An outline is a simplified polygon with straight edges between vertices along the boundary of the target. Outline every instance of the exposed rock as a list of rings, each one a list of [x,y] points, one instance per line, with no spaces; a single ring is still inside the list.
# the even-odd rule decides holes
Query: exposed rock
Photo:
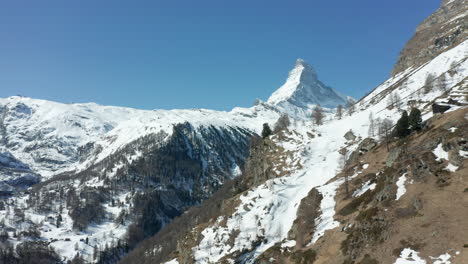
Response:
[[[439,9],[422,22],[417,28],[414,35],[405,46],[401,52],[397,63],[392,71],[393,76],[412,66],[417,67],[432,59],[443,52],[452,48],[467,39],[468,33],[466,29],[466,16],[468,8],[468,4],[467,0],[456,0],[450,1],[446,0],[442,4]]]
[[[432,105],[432,110],[434,114],[439,113],[443,113],[450,109],[451,107],[447,105],[442,105],[435,103],[433,104]]]
[[[349,131],[346,133],[345,132],[344,138],[350,141],[352,141],[356,139],[356,137],[352,131],[351,130]]]
[[[296,246],[300,248],[304,247],[311,239],[316,229],[314,220],[320,215],[320,204],[323,197],[314,187],[305,198],[303,198],[297,212],[297,217],[292,226],[288,234],[288,239],[292,240],[296,240]]]
[[[388,167],[392,167],[395,162],[398,158],[402,152],[402,148],[400,147],[395,147],[391,149],[387,157],[386,162],[386,166]]]
[[[358,148],[360,151],[367,152],[376,147],[377,146],[377,142],[372,138],[365,138],[360,144]]]

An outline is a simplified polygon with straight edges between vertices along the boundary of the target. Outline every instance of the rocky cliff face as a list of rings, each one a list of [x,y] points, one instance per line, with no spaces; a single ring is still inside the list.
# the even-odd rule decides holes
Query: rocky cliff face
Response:
[[[423,21],[417,28],[414,36],[410,39],[401,52],[397,63],[392,71],[392,76],[397,74],[411,67],[418,67],[432,59],[443,52],[456,46],[467,39],[468,33],[467,29],[468,1],[464,0],[444,0],[440,8]]]

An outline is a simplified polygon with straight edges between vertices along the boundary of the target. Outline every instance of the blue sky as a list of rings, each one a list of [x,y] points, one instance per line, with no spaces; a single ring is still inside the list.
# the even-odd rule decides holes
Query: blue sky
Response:
[[[1,1],[0,10],[0,98],[20,94],[26,96],[63,102],[95,102],[100,104],[125,106],[145,109],[200,108],[228,110],[236,106],[250,106],[256,98],[265,99],[284,82],[297,57],[302,58],[314,66],[323,82],[348,95],[358,98],[385,80],[396,62],[399,51],[413,34],[417,25],[440,5],[441,0],[410,0],[377,1],[373,0],[287,1],[240,0],[156,1],[85,0],[77,1],[26,0],[22,1]]]

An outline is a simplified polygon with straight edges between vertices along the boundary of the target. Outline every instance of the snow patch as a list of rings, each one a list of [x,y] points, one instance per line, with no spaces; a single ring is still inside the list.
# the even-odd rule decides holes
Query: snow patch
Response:
[[[405,248],[401,253],[399,258],[393,263],[396,264],[426,264],[427,262],[423,259],[419,257],[419,253],[409,248]]]
[[[406,174],[405,172],[398,180],[397,183],[396,182],[398,188],[397,191],[396,196],[396,200],[399,200],[406,192],[405,183],[407,179]]]
[[[437,159],[435,160],[439,161],[443,159],[448,160],[448,152],[444,151],[442,145],[442,143],[438,143],[440,144],[435,148],[433,152],[436,155]]]
[[[451,255],[447,253],[446,253],[444,254],[443,254],[438,257],[429,257],[433,260],[436,260],[432,263],[435,264],[451,264],[451,261],[448,260],[451,258]]]
[[[365,193],[366,191],[370,190],[374,190],[376,186],[376,183],[371,183],[371,181],[366,181],[363,186],[354,192],[352,196],[354,197],[358,197]]]
[[[337,188],[344,182],[344,179],[341,179],[317,188],[317,190],[321,193],[323,197],[320,205],[321,215],[316,221],[315,226],[316,224],[316,230],[312,239],[308,245],[309,246],[313,244],[321,237],[325,234],[325,231],[335,228],[339,226],[339,222],[334,220],[335,211],[335,207],[336,203],[335,198]]]
[[[450,163],[449,163],[445,169],[446,170],[451,172],[455,172],[458,168],[458,167]]]

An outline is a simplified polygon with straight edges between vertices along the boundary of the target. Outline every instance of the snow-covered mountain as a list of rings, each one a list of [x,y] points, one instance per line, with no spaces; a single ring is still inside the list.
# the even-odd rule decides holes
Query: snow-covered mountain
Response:
[[[58,174],[69,171],[81,171],[100,161],[129,143],[145,135],[162,132],[171,134],[173,125],[188,122],[195,127],[209,126],[222,127],[239,127],[259,134],[263,123],[273,124],[283,112],[294,118],[302,118],[309,115],[312,106],[319,104],[325,107],[334,107],[340,104],[345,105],[351,98],[343,96],[318,80],[314,69],[302,59],[298,59],[285,84],[271,95],[267,102],[258,104],[250,108],[235,108],[230,112],[201,109],[183,110],[141,110],[121,107],[103,106],[92,103],[84,104],[66,104],[17,96],[0,99],[0,144],[37,173],[46,179]]]
[[[200,109],[188,110],[142,110],[119,107],[102,106],[93,103],[87,104],[65,104],[17,96],[0,99],[0,145],[9,151],[33,170],[47,179],[54,175],[73,170],[82,170],[99,161],[131,142],[145,135],[161,132],[171,134],[173,125],[189,122],[196,127],[206,126],[227,127],[242,127],[258,133],[262,122],[273,122],[280,116],[274,111],[263,111],[264,106],[258,105],[249,109],[237,108],[230,112],[216,111]]]
[[[459,45],[441,54],[420,67],[410,68],[385,82],[357,103],[356,112],[338,119],[329,114],[327,122],[321,126],[315,126],[309,121],[300,122],[290,126],[288,130],[272,136],[259,146],[265,146],[265,151],[259,151],[261,157],[250,157],[257,162],[248,161],[242,179],[229,188],[230,194],[223,197],[221,201],[209,200],[201,206],[212,208],[219,202],[224,205],[199,221],[196,216],[207,213],[196,209],[186,214],[188,218],[197,220],[182,219],[168,227],[124,259],[123,263],[134,263],[137,256],[140,263],[154,263],[172,259],[169,263],[282,263],[296,257],[305,259],[308,252],[314,256],[312,260],[298,263],[312,263],[320,251],[327,263],[341,263],[348,258],[363,257],[358,250],[378,244],[386,233],[374,234],[371,228],[384,228],[374,223],[388,224],[389,217],[380,216],[371,222],[340,222],[336,220],[339,216],[335,208],[343,189],[344,179],[339,175],[343,168],[351,180],[372,173],[368,178],[361,178],[369,181],[355,190],[356,198],[349,206],[361,201],[360,194],[375,188],[369,180],[378,181],[376,175],[382,175],[386,187],[375,193],[369,191],[368,195],[375,195],[377,202],[392,204],[394,195],[399,199],[404,191],[400,188],[396,196],[396,186],[406,179],[405,172],[415,175],[412,181],[419,181],[418,177],[429,174],[438,177],[437,166],[419,165],[426,166],[424,171],[418,171],[420,167],[407,164],[408,168],[404,166],[407,158],[412,158],[423,164],[444,157],[448,162],[441,163],[438,170],[462,174],[467,172],[463,165],[467,159],[463,136],[466,132],[466,117],[468,86],[468,39]],[[422,153],[405,153],[401,146],[406,141],[395,141],[389,154],[385,148],[385,144],[379,146],[383,156],[376,162],[372,152],[364,158],[366,152],[376,147],[381,138],[381,125],[384,119],[394,125],[401,116],[401,112],[416,107],[422,110],[424,121],[433,116],[432,104],[448,105],[451,111],[459,110],[457,119],[443,124],[437,134],[429,127],[424,131],[429,136],[425,144],[419,143],[424,153],[437,153],[433,158],[414,157]],[[354,226],[356,233],[352,233],[348,246],[356,248],[341,251],[336,245],[342,242],[343,238],[327,238],[341,240],[323,240],[328,232],[338,233]],[[452,146],[451,158],[441,146],[451,132],[459,131],[458,137],[452,133],[453,143],[444,143]],[[439,259],[452,249],[448,246],[431,251],[433,259]],[[385,206],[373,204],[372,210],[386,211]],[[189,227],[184,231],[174,231],[175,227],[182,224]],[[176,242],[168,242],[169,238],[180,236]],[[431,75],[437,76],[429,83],[425,80]],[[401,260],[409,258],[402,250]],[[251,177],[264,179],[262,181],[251,181]],[[244,185],[243,181],[262,183]],[[351,130],[353,137],[344,137]],[[453,245],[460,251],[463,245]],[[417,143],[411,142],[411,146],[416,148]],[[436,115],[431,121],[441,119]],[[386,167],[392,167],[389,175]],[[406,159],[398,160],[401,154]],[[249,164],[255,168],[249,170]],[[220,194],[213,199],[219,199]],[[385,256],[387,260],[393,257]]]
[[[290,72],[285,84],[273,93],[269,98],[267,102],[270,104],[279,106],[286,109],[297,108],[297,107],[306,109],[319,104],[324,107],[333,108],[341,104],[343,107],[351,98],[345,96],[339,93],[332,88],[325,85],[318,79],[316,71],[308,63],[301,59],[298,59],[294,68]]]
[[[321,83],[312,67],[302,60],[297,61],[285,84],[268,99],[249,108],[236,108],[229,112],[200,109],[182,110],[140,110],[91,104],[63,104],[21,97],[0,98],[0,173],[9,172],[9,181],[23,175],[43,176],[44,181],[0,201],[0,259],[14,263],[25,252],[50,259],[50,263],[73,261],[77,263],[117,263],[123,256],[122,263],[278,263],[312,263],[316,257],[323,263],[380,263],[392,263],[398,258],[404,261],[412,255],[434,261],[449,258],[468,259],[462,250],[463,234],[455,229],[466,218],[461,209],[466,204],[461,196],[467,164],[466,127],[468,83],[468,40],[464,40],[423,59],[417,54],[406,53],[404,61],[411,63],[338,116],[333,108],[326,111],[322,125],[313,124],[309,114],[315,104],[331,107],[353,101]],[[385,148],[384,124],[394,124],[405,109],[420,108],[427,126],[406,140],[391,139],[389,151]],[[274,126],[280,116],[290,116],[290,122],[264,139],[258,136],[264,123]],[[446,207],[434,207],[432,200],[448,196],[456,202]],[[348,178],[352,195],[344,200],[344,174]],[[407,229],[418,228],[418,237],[398,233],[399,228]],[[432,107],[448,109],[448,114],[434,116]],[[458,4],[466,0],[446,0],[443,5]],[[440,221],[440,216],[449,214],[455,221]],[[448,226],[431,227],[433,222],[445,222]],[[426,197],[423,189],[430,189],[434,197]],[[433,233],[444,242],[433,243]],[[7,182],[9,194],[16,188]],[[384,256],[373,255],[383,250],[388,253]],[[420,45],[433,47],[432,40]],[[447,189],[443,189],[451,181],[458,181]]]
[[[102,106],[95,104],[65,104],[17,96],[0,99],[0,146],[4,147],[18,159],[29,166],[32,170],[46,178],[68,170],[75,164],[79,163],[83,149],[87,143],[94,142],[114,128],[117,124],[145,111],[119,107]]]

